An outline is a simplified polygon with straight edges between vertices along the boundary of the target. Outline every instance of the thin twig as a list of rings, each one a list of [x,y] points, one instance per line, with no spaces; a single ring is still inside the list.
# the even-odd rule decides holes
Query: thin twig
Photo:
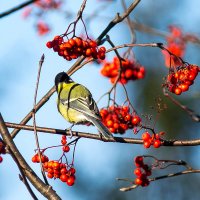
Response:
[[[115,81],[112,86],[110,90],[107,92],[109,96],[109,101],[110,99],[110,95],[114,88],[116,88],[116,86],[121,77],[122,67],[122,61],[125,61],[120,55],[117,49],[115,49],[114,50],[114,51],[116,55],[118,58],[120,65],[119,72],[118,70],[118,75],[115,80]],[[111,46],[113,48],[115,48],[115,45],[114,44],[110,39],[109,35],[106,35],[106,39]]]
[[[33,3],[39,0],[30,0],[28,1],[23,3],[11,9],[0,14],[0,18],[2,18],[9,15],[10,14],[15,12]]]
[[[24,183],[28,191],[34,200],[38,200],[38,199],[31,188],[29,184],[22,168],[21,167],[19,162],[18,161],[18,160],[15,155],[11,150],[12,149],[7,148],[11,156],[17,165],[19,170],[21,174],[18,176],[20,176],[20,180]]]
[[[162,179],[173,177],[181,175],[189,174],[194,173],[200,173],[200,170],[186,170],[184,171],[178,172],[176,173],[172,173],[165,175],[152,178],[149,179],[150,182]],[[123,192],[131,191],[132,190],[140,186],[137,185],[135,184],[132,185],[127,187],[120,188],[119,190]],[[122,179],[117,179],[120,180],[124,180]]]
[[[117,24],[124,20],[128,15],[129,17],[129,15],[139,3],[142,0],[135,0],[121,16],[118,12],[115,18],[111,21],[105,29],[100,35],[97,39],[98,42],[100,42],[105,35]]]
[[[136,35],[134,29],[134,27],[131,22],[130,16],[127,16],[127,19],[126,19],[128,27],[129,27],[130,31],[131,38],[131,42],[133,45],[136,41]],[[121,0],[122,5],[124,9],[124,11],[127,10],[127,6],[126,5],[125,0]],[[127,48],[129,49],[123,54],[125,55],[129,55],[132,49],[132,47]]]
[[[2,117],[1,112],[0,115],[0,132],[4,141],[9,148],[14,154],[24,172],[25,175],[38,191],[49,200],[61,200],[61,199],[52,188],[51,186],[47,186],[36,174],[30,167],[19,151],[14,142],[10,134]]]
[[[43,166],[41,160],[41,155],[39,141],[37,132],[36,127],[36,119],[35,115],[36,111],[35,112],[36,108],[37,94],[38,90],[40,77],[41,71],[42,66],[44,61],[44,54],[43,54],[39,62],[39,66],[37,78],[35,92],[34,98],[33,109],[32,115],[33,119],[34,134],[35,136],[36,145],[38,150],[38,154],[40,161],[41,172],[43,177],[46,184],[48,185],[48,182],[44,172]]]
[[[170,100],[176,105],[178,106],[183,110],[188,113],[188,114],[192,119],[192,120],[196,122],[200,122],[200,115],[196,114],[193,110],[184,105],[183,105],[178,101],[175,99],[170,95],[169,94],[166,90],[167,89],[163,88],[163,92],[164,96],[168,98]]]
[[[117,49],[128,47],[157,47],[159,48],[164,44],[160,43],[145,43],[141,44],[125,44],[117,46],[114,47],[106,50],[106,54],[107,53],[111,52]],[[73,67],[69,69],[68,73],[67,71],[68,75],[70,75],[74,73],[78,70],[82,68],[85,65],[95,60],[96,59],[92,58],[88,60],[77,66],[73,68]]]

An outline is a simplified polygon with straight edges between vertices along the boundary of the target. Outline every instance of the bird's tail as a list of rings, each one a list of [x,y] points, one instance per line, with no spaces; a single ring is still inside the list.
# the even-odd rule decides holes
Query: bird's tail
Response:
[[[107,127],[103,125],[103,123],[99,120],[94,118],[90,118],[90,120],[97,128],[100,132],[105,138],[109,139],[113,138],[113,136],[111,132],[109,131]]]

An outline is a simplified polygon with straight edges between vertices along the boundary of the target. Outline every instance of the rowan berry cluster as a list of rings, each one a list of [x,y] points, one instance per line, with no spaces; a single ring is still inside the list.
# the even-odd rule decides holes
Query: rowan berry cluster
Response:
[[[68,152],[70,151],[70,148],[68,144],[67,145],[67,140],[66,136],[62,136],[61,143],[63,146],[62,148],[63,152],[67,153]]]
[[[61,5],[62,4],[62,0],[38,0],[40,1],[36,1],[34,4],[40,8],[44,10],[54,9],[58,9]]]
[[[63,0],[38,0],[33,3],[32,6],[27,7],[25,8],[23,14],[22,12],[22,17],[25,19],[31,16],[34,16],[35,22],[36,20],[35,24],[36,30],[39,36],[43,36],[50,32],[50,27],[47,21],[44,21],[44,16],[48,11],[55,10],[59,10],[61,7]]]
[[[143,133],[142,136],[143,144],[145,148],[149,148],[152,144],[154,147],[155,148],[159,148],[162,144],[161,139],[159,134],[153,134],[152,137],[149,133],[149,131],[148,133],[147,131]]]
[[[135,126],[136,126],[140,125],[141,121],[141,118],[137,115],[133,113],[131,114],[128,106],[109,106],[111,107],[101,109],[100,112],[100,116],[101,114],[103,124],[109,129],[111,133],[117,133],[124,134],[127,129],[131,129]]]
[[[119,82],[123,84],[125,84],[130,80],[132,80],[143,79],[145,75],[145,68],[138,63],[137,63],[133,60],[126,59],[125,61],[122,61],[122,66],[120,70],[120,62],[118,58],[119,57],[114,57],[112,62],[105,62],[101,70],[101,74],[106,77],[110,78],[111,83],[114,83],[120,74]]]
[[[194,82],[195,79],[198,74],[199,71],[200,73],[200,69],[198,66],[194,65],[188,65],[183,67],[182,67],[175,72],[170,72],[168,76],[167,75],[166,85],[169,91],[177,95],[179,95],[183,92],[186,92],[189,88]]]
[[[136,168],[134,171],[134,174],[138,177],[136,177],[134,182],[135,182],[136,185],[139,185],[143,187],[148,186],[150,182],[147,177],[150,176],[151,176],[152,172],[151,173],[151,168],[146,164],[144,164],[143,157],[141,156],[137,156],[134,161]]]
[[[73,165],[74,164],[67,164],[67,160],[66,163],[64,163],[62,162],[62,158],[64,155],[66,153],[70,151],[70,148],[68,144],[67,145],[67,140],[66,136],[62,136],[61,141],[61,143],[63,145],[60,145],[57,147],[62,146],[63,154],[59,160],[60,161],[53,160],[49,161],[49,159],[45,154],[44,156],[44,152],[47,148],[43,150],[42,149],[39,156],[37,152],[32,158],[32,162],[36,163],[40,163],[40,158],[41,156],[41,163],[43,163],[43,167],[45,172],[47,172],[47,177],[51,179],[54,178],[54,179],[58,178],[59,179],[63,182],[67,182],[65,183],[69,186],[72,186],[75,182],[75,173],[76,171]]]
[[[53,48],[54,51],[58,53],[58,55],[69,61],[73,59],[76,59],[82,55],[86,57],[91,57],[95,59],[99,59],[104,60],[105,58],[106,49],[107,48],[103,47],[98,48],[96,41],[92,40],[89,39],[85,40],[79,37],[74,37],[66,41],[63,40],[63,37],[59,36],[55,36],[53,40],[52,41],[48,41],[46,45],[49,48]]]
[[[1,141],[0,142],[0,164],[3,160],[3,156],[2,158],[1,154],[5,154],[6,152],[5,148],[5,144]]]
[[[32,162],[35,163],[40,163],[40,158],[41,156],[41,162],[44,163],[49,161],[49,159],[45,154],[44,156],[43,152],[41,152],[39,157],[38,153],[35,154],[32,158]]]
[[[74,185],[75,181],[75,175],[76,171],[74,167],[70,165],[67,165],[64,163],[52,160],[53,161],[50,161],[43,163],[43,166],[46,173],[47,171],[47,177],[51,179],[54,178],[54,179],[58,178],[59,179],[63,182],[66,182],[67,185],[70,186]]]
[[[184,36],[180,28],[174,26],[170,26],[169,28],[170,32],[170,35],[166,37],[167,43],[166,47],[169,51],[169,52],[173,53],[175,56],[169,54],[167,51],[163,50],[162,52],[164,56],[165,60],[165,65],[168,67],[173,66],[175,67],[181,65],[181,60],[177,57],[183,57],[185,52],[185,45]]]
[[[49,33],[50,29],[48,24],[43,21],[38,21],[36,25],[37,31],[37,33],[41,36],[45,35],[45,34]]]

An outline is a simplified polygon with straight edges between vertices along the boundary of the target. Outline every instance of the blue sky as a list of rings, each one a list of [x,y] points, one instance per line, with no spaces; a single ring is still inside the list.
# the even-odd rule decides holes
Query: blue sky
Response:
[[[46,16],[46,17],[53,29],[51,33],[43,37],[39,37],[35,31],[34,26],[34,19],[23,20],[21,16],[23,11],[19,11],[4,18],[0,19],[0,25],[1,29],[0,34],[0,60],[1,64],[0,71],[0,109],[5,121],[14,122],[19,123],[27,113],[32,109],[35,86],[38,68],[38,63],[42,54],[45,53],[45,59],[42,70],[37,100],[39,100],[53,85],[55,76],[58,72],[67,70],[71,66],[73,62],[67,62],[52,51],[46,48],[45,43],[56,35],[64,32],[69,24],[74,18],[64,19],[63,15],[55,12]],[[101,196],[102,188],[107,186],[105,184],[111,185],[112,191],[118,194],[119,185],[115,180],[116,177],[123,177],[123,171],[119,175],[118,164],[123,165],[125,170],[131,169],[127,173],[131,178],[133,168],[132,159],[138,154],[144,153],[142,146],[130,145],[111,144],[85,139],[81,139],[77,146],[75,165],[77,172],[77,186],[70,188],[58,181],[50,181],[54,188],[63,199],[94,199],[94,195],[88,188],[88,195],[82,196],[83,193],[77,193],[77,189],[79,185],[79,176],[86,177],[86,184],[90,187],[95,186],[99,196]],[[141,1],[140,5],[136,8],[134,16],[139,22],[148,21],[152,22],[150,9],[152,9],[152,13],[159,12],[160,20],[156,19],[155,28],[159,28],[166,31],[168,25],[174,23],[183,27],[184,31],[193,33],[200,35],[199,27],[200,17],[198,0],[192,2],[188,0],[180,1],[167,1],[152,0],[148,1]],[[13,199],[18,200],[27,199],[31,199],[24,185],[20,181],[18,177],[18,170],[15,164],[9,156],[4,156],[4,161],[0,166],[0,189],[1,187],[0,199],[9,200]],[[88,87],[96,100],[111,87],[110,86],[107,79],[99,75],[100,68],[95,65],[87,65],[72,76],[74,80]],[[59,114],[56,107],[56,95],[54,94],[45,106],[43,106],[36,116],[37,125],[40,126],[64,129],[70,126]],[[114,16],[116,12],[122,12],[120,1],[113,2],[106,8],[100,9],[99,16],[93,22],[86,24],[89,29],[89,34],[96,38],[103,29]],[[40,174],[39,166],[30,161],[36,147],[33,132],[21,131],[15,139],[16,144],[25,158],[37,173]],[[119,44],[128,43],[130,39],[128,26],[121,24],[109,32],[112,39],[116,45]],[[60,136],[56,136],[45,134],[39,134],[40,144],[43,147],[59,144],[60,140]],[[85,16],[90,15],[96,8],[101,7],[106,3],[95,0],[88,0],[85,12]],[[191,46],[186,57],[190,62],[198,64],[199,60],[194,52],[198,52],[198,46]],[[22,2],[18,0],[9,1],[2,0],[0,4],[0,13]],[[81,1],[76,0],[72,3],[68,1],[63,9],[69,10],[75,13],[79,8]],[[143,188],[132,194],[119,194],[119,199],[132,199],[133,195],[136,198],[145,191]],[[161,38],[152,39],[146,36],[142,37],[138,37],[139,42],[160,42]],[[82,126],[73,128],[76,130],[96,132],[95,128]],[[60,155],[61,151],[56,149],[49,152],[49,156],[55,159]],[[156,188],[156,184],[146,190],[148,194],[152,194]],[[172,189],[172,194],[176,193],[181,200],[181,190],[175,191]],[[105,106],[105,100],[99,103],[99,107]],[[145,58],[141,63],[148,63],[148,59]],[[170,195],[163,197],[163,199],[171,199]],[[164,185],[161,184],[159,188],[162,192]],[[114,54],[110,53],[107,58],[111,58]],[[40,199],[44,199],[41,195],[36,192]],[[139,199],[150,199],[150,197],[142,197]],[[142,12],[148,19],[140,15]],[[165,10],[165,4],[169,6]],[[174,150],[169,150],[172,154]],[[154,63],[156,59],[152,58]],[[32,124],[31,120],[28,124]],[[167,4],[171,4],[172,8],[171,7]]]

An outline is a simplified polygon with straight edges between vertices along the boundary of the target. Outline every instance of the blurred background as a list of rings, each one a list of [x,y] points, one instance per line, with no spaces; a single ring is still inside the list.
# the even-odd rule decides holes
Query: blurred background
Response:
[[[186,160],[193,168],[200,168],[200,147],[162,147],[158,149],[144,149],[142,145],[106,143],[87,139],[80,139],[77,145],[75,156],[76,182],[74,186],[70,187],[58,180],[48,180],[63,200],[67,199],[82,200],[98,200],[103,199],[122,200],[138,199],[145,200],[160,199],[167,200],[172,198],[179,199],[199,199],[200,174],[196,174],[181,176],[153,182],[146,188],[139,187],[132,191],[124,193],[119,191],[119,187],[128,186],[128,182],[118,182],[116,178],[128,178],[134,180],[133,171],[135,167],[133,161],[137,155],[150,154],[162,159]],[[54,36],[65,32],[70,22],[74,20],[81,4],[81,0],[69,1],[65,0],[60,11],[46,12],[42,17],[52,30],[44,36],[38,36],[36,22],[40,13],[28,17],[24,19],[23,15],[24,9],[0,19],[0,64],[0,109],[5,121],[19,123],[32,108],[39,61],[43,53],[46,55],[42,70],[37,100],[40,100],[53,85],[55,75],[59,72],[68,70],[74,61],[67,62],[45,46],[46,42],[52,40]],[[173,104],[163,96],[161,85],[168,70],[165,66],[161,51],[157,48],[145,47],[135,47],[133,51],[138,62],[144,66],[147,72],[145,79],[127,83],[128,91],[132,102],[139,114],[151,114],[154,118],[157,112],[151,107],[155,105],[155,99],[160,96],[168,108],[161,115],[157,122],[156,131],[166,131],[166,139],[187,139],[198,138],[200,134],[199,124],[192,121],[190,117],[182,110]],[[143,24],[167,33],[169,24],[179,26],[184,32],[200,36],[199,24],[200,22],[199,1],[151,0],[147,1],[141,1],[131,15],[131,19]],[[120,0],[113,1],[99,0],[88,0],[83,17],[86,21],[88,32],[92,39],[97,37],[118,12],[122,14],[123,8]],[[23,183],[19,179],[19,172],[16,165],[9,155],[4,155],[4,160],[0,167],[0,200],[19,200],[31,198]],[[109,90],[111,86],[109,80],[100,74],[101,66],[94,63],[86,65],[72,76],[74,80],[88,87],[96,101],[103,94]],[[55,93],[50,99],[36,114],[36,121],[38,126],[65,129],[70,126],[57,111]],[[41,178],[39,165],[31,162],[36,146],[33,132],[21,131],[14,140],[17,146],[27,161]],[[199,76],[189,91],[176,98],[199,113],[200,82]],[[124,22],[114,27],[108,34],[115,45],[129,43],[131,39],[128,25]],[[188,62],[194,64],[200,65],[199,50],[199,45],[188,43],[184,59]],[[166,42],[164,37],[135,30],[137,43]],[[48,134],[39,134],[40,146],[45,147],[59,144],[61,137]],[[18,5],[23,1],[15,0],[9,3],[5,0],[0,1],[0,13]],[[58,159],[61,154],[61,149],[55,148],[46,152],[50,159]],[[161,175],[172,172],[184,170],[180,167],[172,167],[167,170],[156,170],[154,175]],[[94,127],[75,126],[73,130],[97,132]],[[123,91],[118,86],[117,102],[123,102],[125,97]],[[131,131],[123,135],[129,137],[141,137],[141,132],[136,136]],[[83,28],[80,23],[77,28],[77,35],[83,33]],[[106,59],[110,60],[116,55],[112,52],[108,54]],[[99,107],[106,106],[106,98],[99,103]],[[34,190],[40,200],[46,199]],[[133,1],[125,0],[127,6]],[[109,44],[105,43],[105,47],[109,48]],[[125,49],[119,50],[122,54]],[[32,120],[28,124],[32,125]]]

